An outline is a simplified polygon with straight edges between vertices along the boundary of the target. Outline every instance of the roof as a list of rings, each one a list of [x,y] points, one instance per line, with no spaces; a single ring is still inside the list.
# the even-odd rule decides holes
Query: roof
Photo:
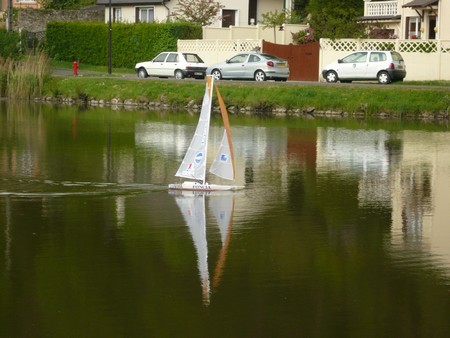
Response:
[[[417,8],[424,7],[432,5],[438,4],[439,0],[414,0],[402,6],[403,7]]]
[[[401,15],[395,15],[393,16],[364,16],[357,19],[357,21],[385,21],[389,20],[398,21],[401,19]]]
[[[141,5],[151,5],[162,4],[168,0],[166,0],[97,0],[96,4],[99,5],[104,5],[108,6],[109,5],[111,1],[111,5],[116,5],[114,6],[121,5],[126,5],[130,6]]]

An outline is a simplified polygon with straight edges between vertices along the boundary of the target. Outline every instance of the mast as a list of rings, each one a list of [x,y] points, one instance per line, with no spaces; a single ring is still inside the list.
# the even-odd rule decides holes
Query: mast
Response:
[[[203,179],[202,184],[205,185],[206,181],[206,167],[207,161],[208,145],[209,137],[210,121],[211,117],[212,101],[213,87],[214,81],[214,77],[210,75],[207,75],[206,79],[207,79],[208,92],[209,96],[208,118],[208,122],[205,126],[208,130],[206,133],[207,136],[205,142],[205,148],[204,161],[205,165],[203,171]]]

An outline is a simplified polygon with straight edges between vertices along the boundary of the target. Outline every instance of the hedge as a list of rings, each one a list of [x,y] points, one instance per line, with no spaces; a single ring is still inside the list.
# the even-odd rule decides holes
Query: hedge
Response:
[[[202,30],[200,26],[190,23],[179,22],[175,23],[142,23],[130,24],[118,23],[112,24],[112,67],[131,68],[138,62],[151,59],[163,51],[177,51],[177,39],[202,39]],[[47,24],[46,39],[46,49],[50,57],[59,60],[70,62],[76,60],[83,63],[95,65],[108,65],[108,37],[109,25],[104,23],[80,22],[53,22]]]
[[[5,59],[9,58],[16,59],[21,57],[22,55],[20,47],[20,35],[15,32],[8,32],[4,29],[0,29],[0,57],[3,57]]]

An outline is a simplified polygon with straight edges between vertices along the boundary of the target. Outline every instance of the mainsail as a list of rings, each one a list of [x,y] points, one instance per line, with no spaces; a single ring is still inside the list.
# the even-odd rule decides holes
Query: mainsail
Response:
[[[210,121],[210,114],[212,102],[212,89],[213,82],[212,77],[207,77],[206,86],[199,121],[195,133],[183,160],[175,176],[197,180],[201,180],[205,182],[207,151]]]

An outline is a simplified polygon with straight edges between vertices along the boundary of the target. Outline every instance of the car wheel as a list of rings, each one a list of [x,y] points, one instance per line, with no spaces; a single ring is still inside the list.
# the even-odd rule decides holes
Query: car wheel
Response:
[[[257,81],[266,81],[266,74],[261,70],[257,70],[254,74],[254,80]]]
[[[338,77],[336,72],[334,71],[328,71],[325,76],[326,81],[330,83],[334,83],[338,81]]]
[[[148,76],[147,72],[146,72],[145,68],[139,68],[138,73],[138,77],[141,78],[147,78]]]
[[[216,80],[221,80],[222,78],[222,73],[219,71],[221,70],[215,69],[211,72],[211,74],[214,78]]]
[[[378,73],[377,78],[379,83],[382,84],[389,84],[391,82],[391,78],[387,71],[382,71]]]
[[[184,79],[184,75],[182,71],[180,70],[176,70],[174,74],[176,80],[177,79],[179,80]]]

